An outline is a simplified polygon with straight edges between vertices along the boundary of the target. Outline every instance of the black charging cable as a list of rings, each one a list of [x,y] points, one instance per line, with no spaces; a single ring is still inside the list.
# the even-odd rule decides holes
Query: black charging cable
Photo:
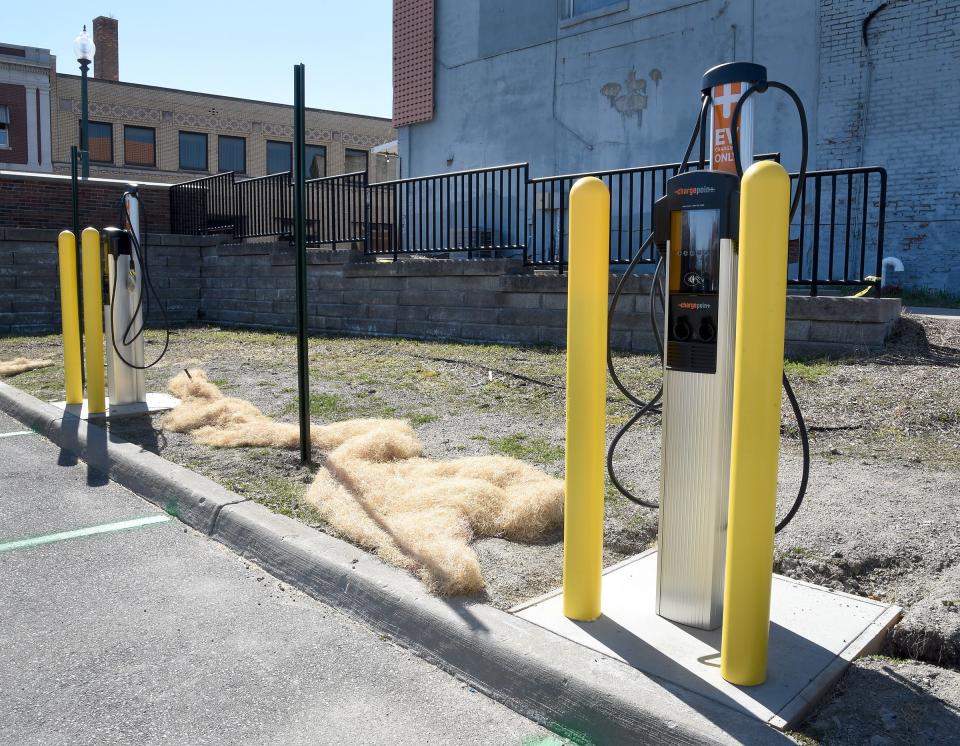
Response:
[[[116,330],[111,323],[111,342],[117,357],[128,367],[138,370],[146,370],[158,364],[168,351],[170,339],[169,325],[165,306],[151,280],[146,259],[146,238],[142,246],[136,235],[126,199],[128,196],[138,200],[143,219],[143,236],[148,234],[148,216],[143,203],[135,191],[127,190],[121,197],[120,203],[121,215],[121,223],[130,226],[129,233],[133,251],[139,264],[142,277],[139,296],[129,322],[121,335],[121,343],[127,347],[143,335],[146,325],[146,316],[149,305],[148,292],[152,293],[158,304],[162,316],[165,335],[163,348],[155,360],[145,365],[140,365],[126,359],[118,346],[116,338]],[[115,262],[110,298],[111,310],[115,305],[118,279]],[[134,332],[133,327],[142,310],[142,320],[138,329]]]
[[[740,98],[734,108],[731,119],[731,132],[737,132],[742,109],[746,101],[756,93],[763,93],[772,88],[782,91],[788,95],[796,107],[801,133],[801,158],[797,178],[797,186],[791,202],[790,221],[792,221],[798,209],[805,190],[805,182],[807,171],[809,135],[805,109],[799,96],[789,85],[776,81],[767,81],[751,85]],[[801,480],[797,496],[791,508],[776,526],[776,533],[786,527],[798,511],[805,497],[809,477],[810,461],[809,436],[797,399],[785,371],[782,377],[782,384],[792,408],[797,423],[802,452],[802,467]],[[735,169],[739,178],[743,177],[743,171],[739,141],[739,137],[732,137]]]

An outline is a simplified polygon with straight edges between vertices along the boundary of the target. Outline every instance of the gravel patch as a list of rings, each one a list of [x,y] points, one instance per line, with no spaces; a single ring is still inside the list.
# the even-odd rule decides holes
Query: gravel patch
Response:
[[[857,660],[838,683],[831,695],[807,721],[801,731],[795,735],[801,743],[842,744],[846,746],[915,746],[921,744],[956,744],[960,728],[960,673],[921,663],[878,657]]]

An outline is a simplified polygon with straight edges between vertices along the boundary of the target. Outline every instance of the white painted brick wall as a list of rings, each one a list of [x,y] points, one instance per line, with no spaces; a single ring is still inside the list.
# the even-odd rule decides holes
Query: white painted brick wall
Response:
[[[820,86],[818,100],[817,169],[882,164],[889,173],[885,254],[900,257],[906,266],[904,285],[960,291],[960,112],[960,0],[820,0]],[[863,24],[869,13],[881,7],[867,27],[867,46],[863,41]]]

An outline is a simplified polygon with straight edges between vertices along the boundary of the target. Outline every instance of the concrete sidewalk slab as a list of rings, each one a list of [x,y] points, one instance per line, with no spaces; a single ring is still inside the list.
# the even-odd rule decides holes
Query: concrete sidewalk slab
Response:
[[[577,622],[564,617],[560,589],[512,610],[519,616],[611,659],[684,687],[750,715],[783,731],[796,725],[828,691],[854,658],[877,651],[903,611],[898,607],[775,575],[772,589],[768,679],[762,686],[738,688],[719,676],[721,629],[707,631],[676,624],[655,614],[657,550],[651,550],[605,570],[603,577],[603,615],[595,622]]]
[[[352,615],[503,704],[561,734],[583,743],[718,744],[787,744],[793,741],[739,710],[654,675],[648,675],[546,631],[531,622],[478,602],[432,597],[418,580],[349,544],[249,502],[202,477],[124,441],[110,437],[107,429],[72,417],[57,416],[56,409],[8,385],[0,383],[0,409],[46,434],[65,451],[71,450],[124,485],[250,559],[275,576]]]

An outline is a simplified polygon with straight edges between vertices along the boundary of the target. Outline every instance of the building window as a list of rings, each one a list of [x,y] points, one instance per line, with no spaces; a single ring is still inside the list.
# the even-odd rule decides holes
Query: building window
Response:
[[[345,173],[353,173],[363,171],[367,171],[368,166],[367,159],[367,151],[347,148],[345,151]]]
[[[307,178],[321,178],[326,176],[326,150],[325,146],[311,145],[305,145],[305,155],[304,170]]]
[[[154,167],[156,163],[156,152],[155,141],[156,133],[154,128],[125,125],[124,130],[124,161],[126,165],[145,166]]]
[[[203,133],[198,133],[179,131],[179,168],[183,170],[208,171],[207,150],[207,135]]]
[[[90,162],[113,163],[113,128],[111,123],[89,121],[88,126],[88,146],[89,158]]]
[[[0,105],[0,148],[9,148],[9,136],[10,114],[9,107],[6,105]]]
[[[628,0],[561,0],[561,18],[568,19],[580,16],[594,17],[626,9],[629,5]]]
[[[288,142],[267,141],[266,145],[267,163],[267,173],[270,174],[288,172],[292,171],[292,144]]]
[[[221,135],[218,139],[218,170],[221,172],[231,171],[239,173],[246,173],[245,138],[232,136],[225,136]]]

